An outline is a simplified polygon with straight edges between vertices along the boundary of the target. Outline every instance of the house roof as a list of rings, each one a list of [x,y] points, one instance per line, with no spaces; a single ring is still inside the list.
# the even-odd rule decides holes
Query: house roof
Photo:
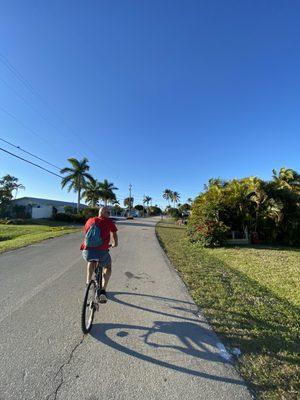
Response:
[[[61,206],[68,206],[77,207],[77,203],[48,199],[37,198],[31,197],[23,197],[11,201],[14,203],[18,203],[18,201],[27,202],[28,202],[28,205],[37,203],[41,205]],[[80,204],[80,207],[85,208],[88,206],[84,204]]]

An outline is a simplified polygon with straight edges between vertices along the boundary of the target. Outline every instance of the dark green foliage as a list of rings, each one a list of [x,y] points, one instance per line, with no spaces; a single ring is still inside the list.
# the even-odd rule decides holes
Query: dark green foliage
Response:
[[[179,210],[177,208],[169,207],[167,210],[167,214],[171,217],[177,219],[181,218],[181,214]]]
[[[281,168],[280,172],[273,175],[273,181],[267,183],[256,177],[252,177],[227,181],[223,181],[219,179],[211,179],[205,187],[205,191],[196,198],[192,207],[188,230],[190,237],[193,241],[198,241],[204,245],[220,244],[224,243],[228,231],[237,231],[243,234],[249,233],[250,237],[255,238],[256,243],[279,243],[287,245],[300,246],[300,176],[294,170]]]
[[[139,211],[144,211],[145,209],[143,205],[138,205],[134,206],[134,210],[135,209]]]
[[[76,208],[71,206],[64,206],[64,210],[66,214],[72,214],[76,213]]]
[[[84,224],[88,218],[82,215],[78,214],[73,214],[57,213],[55,217],[55,219],[56,221],[67,222]]]
[[[148,215],[153,216],[157,216],[162,214],[162,210],[159,207],[155,206],[151,206],[147,208]]]
[[[89,207],[81,210],[81,215],[87,219],[90,218],[98,216],[99,210],[99,208],[95,207]]]
[[[26,206],[20,205],[14,205],[12,208],[12,212],[13,216],[20,219],[29,218],[29,216],[26,211]]]
[[[197,230],[191,229],[189,226],[188,232],[190,235],[191,241],[198,242],[205,247],[216,247],[224,245],[226,243],[227,235],[229,231],[229,227],[224,224],[223,222],[219,221],[207,221],[200,225]]]

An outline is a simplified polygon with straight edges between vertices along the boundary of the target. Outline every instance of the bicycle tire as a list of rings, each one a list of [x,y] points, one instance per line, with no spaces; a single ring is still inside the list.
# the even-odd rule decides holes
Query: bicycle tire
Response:
[[[92,326],[95,310],[95,308],[94,303],[90,304],[91,301],[94,302],[96,291],[96,284],[94,280],[92,280],[89,284],[86,289],[83,303],[82,307],[81,318],[81,327],[84,334],[86,334],[90,332]],[[87,308],[89,308],[89,316],[87,319]]]

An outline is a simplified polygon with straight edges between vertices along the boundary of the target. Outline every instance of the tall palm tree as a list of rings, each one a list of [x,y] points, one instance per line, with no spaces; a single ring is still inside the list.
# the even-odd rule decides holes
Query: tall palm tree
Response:
[[[114,186],[114,184],[110,182],[106,179],[105,178],[103,182],[100,182],[100,200],[101,198],[104,202],[106,207],[108,203],[113,201],[116,200],[116,196],[114,192],[112,191],[117,190],[118,190],[118,188]]]
[[[87,202],[90,206],[95,207],[99,205],[100,193],[101,188],[100,187],[100,182],[93,178],[91,180],[87,182],[84,188],[84,190],[82,194],[82,197],[86,199]]]
[[[189,197],[187,200],[187,203],[191,205],[193,203],[193,199]]]
[[[170,201],[172,198],[172,196],[173,192],[169,189],[165,189],[163,193],[163,198],[167,201],[169,206],[170,206]]]
[[[272,171],[273,173],[273,177],[272,175],[274,181],[280,189],[295,189],[298,191],[300,187],[300,175],[294,170],[283,167],[281,167],[278,173],[274,168]]]
[[[14,197],[16,198],[19,189],[25,190],[25,186],[20,183],[18,183],[19,179],[15,177],[8,174],[8,175],[3,176],[3,177],[0,182],[0,184],[5,186],[5,187],[11,194],[12,197],[13,195],[13,191],[16,191]]]
[[[176,191],[172,192],[172,194],[171,199],[174,204],[174,207],[176,207],[176,204],[179,202],[180,198],[180,194],[177,192]]]
[[[128,197],[124,199],[124,206],[129,208],[130,210],[133,206],[134,202],[134,198],[132,197]]]
[[[88,159],[84,158],[80,161],[75,158],[69,158],[68,160],[72,167],[68,167],[61,169],[60,174],[69,174],[62,178],[61,186],[63,188],[68,185],[68,191],[73,190],[78,193],[77,202],[77,211],[79,214],[80,207],[81,191],[87,185],[87,180],[91,181],[94,178],[87,172],[90,168],[88,164]]]
[[[149,204],[152,200],[153,199],[149,196],[145,196],[144,201],[145,205],[146,203],[148,207],[149,205]]]

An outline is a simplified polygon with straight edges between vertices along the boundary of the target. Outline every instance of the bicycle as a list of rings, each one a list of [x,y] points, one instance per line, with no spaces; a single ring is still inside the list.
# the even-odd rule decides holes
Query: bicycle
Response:
[[[94,279],[91,280],[86,289],[83,303],[82,307],[81,318],[81,327],[84,334],[89,333],[91,329],[94,317],[94,313],[99,310],[99,302],[98,298],[102,287],[102,276],[103,268],[98,263],[96,268],[94,272]]]

